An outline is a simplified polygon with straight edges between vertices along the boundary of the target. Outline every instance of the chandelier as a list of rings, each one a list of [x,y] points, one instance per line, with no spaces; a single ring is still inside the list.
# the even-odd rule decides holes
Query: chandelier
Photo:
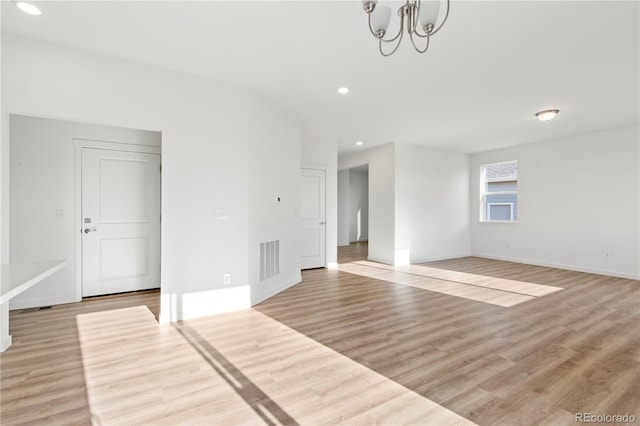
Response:
[[[440,0],[406,0],[405,4],[398,9],[397,13],[400,19],[400,27],[398,33],[391,38],[385,39],[391,18],[391,7],[376,4],[378,0],[361,0],[368,17],[369,28],[373,36],[378,39],[380,53],[385,57],[394,54],[401,43],[405,30],[408,34],[415,50],[420,53],[425,53],[429,46],[430,37],[441,29],[448,17],[450,0],[446,0],[446,11],[440,24],[436,26],[440,7]],[[391,50],[386,52],[383,48],[383,43],[392,45]]]

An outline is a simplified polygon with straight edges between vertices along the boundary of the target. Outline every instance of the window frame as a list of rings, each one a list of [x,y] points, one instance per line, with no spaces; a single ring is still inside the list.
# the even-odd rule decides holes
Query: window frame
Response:
[[[504,191],[486,192],[487,183],[496,182],[516,181],[516,187],[519,180],[517,174],[515,178],[498,178],[486,179],[486,167],[496,165],[511,163],[516,163],[516,167],[519,160],[509,160],[505,161],[482,164],[480,166],[480,212],[479,222],[484,223],[499,223],[506,224],[519,222],[513,219],[515,202],[487,202],[487,196],[496,195],[516,195],[516,199],[517,201],[518,191]],[[511,209],[510,214],[511,220],[494,220],[490,219],[489,205],[510,205]]]

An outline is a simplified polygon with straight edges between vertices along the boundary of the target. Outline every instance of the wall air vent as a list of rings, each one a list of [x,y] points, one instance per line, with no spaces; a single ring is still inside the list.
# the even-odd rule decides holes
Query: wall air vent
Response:
[[[279,240],[276,240],[267,242],[260,243],[260,281],[266,280],[280,273],[279,261],[280,257]]]

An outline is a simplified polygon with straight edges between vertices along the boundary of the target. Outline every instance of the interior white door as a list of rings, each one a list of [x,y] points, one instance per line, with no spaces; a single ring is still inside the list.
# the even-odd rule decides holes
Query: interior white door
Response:
[[[81,161],[82,179],[82,218],[82,285],[84,297],[156,288],[160,288],[160,154],[154,154],[87,148],[83,148]]]
[[[302,269],[325,267],[326,255],[326,215],[325,208],[326,198],[325,187],[325,170],[309,169],[302,169],[301,173],[300,202],[301,234],[301,253],[300,264]]]

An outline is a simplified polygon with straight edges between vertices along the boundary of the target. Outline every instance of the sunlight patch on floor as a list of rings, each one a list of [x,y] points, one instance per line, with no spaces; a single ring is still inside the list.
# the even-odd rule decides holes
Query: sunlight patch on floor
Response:
[[[538,284],[441,269],[420,265],[393,266],[369,261],[357,261],[352,263],[340,264],[338,270],[345,272],[418,288],[504,307],[514,306],[561,290],[564,288]]]
[[[474,424],[468,420],[271,318],[252,309],[160,326],[146,306],[76,316],[88,397],[95,424],[434,424]]]

